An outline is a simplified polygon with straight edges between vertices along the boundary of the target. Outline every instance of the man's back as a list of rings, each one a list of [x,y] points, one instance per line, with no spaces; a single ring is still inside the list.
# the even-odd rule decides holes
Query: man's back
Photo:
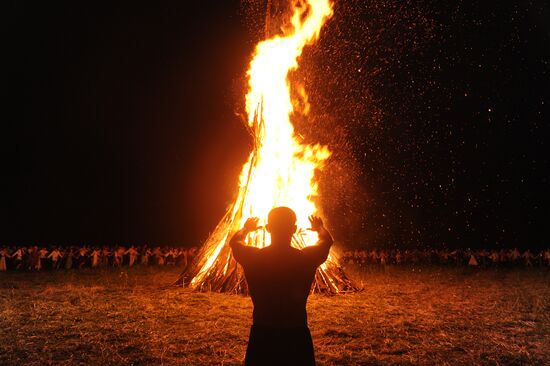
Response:
[[[319,264],[315,256],[291,247],[276,248],[271,247],[251,252],[247,258],[241,258],[251,297],[254,304],[253,322],[258,325],[285,328],[307,326],[306,303],[315,274],[316,269]]]
[[[319,234],[319,243],[300,250],[290,246],[292,237],[296,231],[296,215],[290,208],[278,207],[270,211],[266,228],[271,235],[271,246],[261,249],[246,245],[247,234],[258,229],[258,218],[249,218],[241,230],[234,234],[230,241],[233,257],[243,267],[254,307],[253,321],[244,365],[295,365],[306,366],[315,364],[313,345],[310,332],[307,326],[306,303],[317,268],[326,260],[333,241],[319,217],[310,216],[311,228]]]

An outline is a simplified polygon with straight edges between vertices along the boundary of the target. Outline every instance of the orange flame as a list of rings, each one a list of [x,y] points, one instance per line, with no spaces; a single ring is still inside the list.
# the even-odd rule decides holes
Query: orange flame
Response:
[[[289,72],[298,68],[297,60],[306,44],[312,43],[318,38],[321,27],[332,14],[332,9],[328,0],[311,0],[306,4],[300,3],[294,7],[291,21],[292,27],[288,35],[274,37],[258,44],[248,72],[249,82],[249,91],[246,97],[246,106],[249,124],[253,127],[256,113],[261,113],[262,127],[256,129],[256,137],[259,144],[256,163],[251,177],[247,176],[253,156],[243,168],[240,181],[240,189],[248,192],[243,208],[243,215],[258,217],[265,222],[268,212],[275,206],[288,206],[296,212],[298,220],[297,227],[304,228],[309,227],[308,216],[316,213],[315,203],[311,200],[317,195],[317,187],[314,181],[314,171],[321,168],[324,160],[331,155],[326,147],[318,145],[312,146],[302,145],[295,136],[290,116],[293,111],[293,105],[290,94]],[[309,238],[305,244],[313,244],[316,238]]]
[[[288,30],[279,35],[258,44],[248,71],[249,91],[246,97],[246,108],[248,115],[248,122],[255,136],[255,148],[241,172],[238,196],[232,210],[220,225],[229,225],[231,230],[227,230],[217,239],[217,244],[211,246],[207,253],[207,259],[191,282],[192,286],[203,279],[223,248],[231,231],[239,229],[248,217],[259,217],[261,225],[265,225],[268,213],[273,207],[288,206],[296,212],[298,221],[297,226],[302,229],[309,227],[308,216],[316,214],[317,210],[314,199],[317,194],[317,185],[314,179],[315,170],[322,168],[325,160],[331,155],[326,146],[316,145],[302,145],[296,135],[290,117],[294,109],[290,91],[291,86],[288,77],[289,72],[298,68],[298,60],[304,47],[318,39],[321,28],[332,14],[332,5],[329,0],[308,0],[293,3],[291,25]],[[265,235],[265,230],[249,234],[248,244],[260,247],[269,245],[269,235]],[[315,232],[300,231],[301,239],[292,241],[295,246],[314,245],[318,238]],[[300,94],[305,95],[302,87]]]

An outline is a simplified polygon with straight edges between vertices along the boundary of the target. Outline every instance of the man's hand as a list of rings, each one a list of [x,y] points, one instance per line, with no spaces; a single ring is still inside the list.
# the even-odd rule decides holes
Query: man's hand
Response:
[[[302,249],[302,253],[303,252],[317,265],[321,265],[328,257],[330,249],[334,241],[332,237],[325,227],[321,218],[313,215],[308,217],[311,224],[310,230],[317,232],[318,236],[318,241],[316,245],[306,247]]]
[[[251,232],[260,228],[258,226],[259,220],[257,217],[252,217],[247,219],[242,228],[233,235],[230,240],[229,244],[232,250],[232,253],[237,262],[244,266],[249,265],[246,263],[251,263],[253,256],[261,249],[251,246],[247,246],[245,242],[246,240],[246,236]]]
[[[309,220],[311,224],[311,226],[310,230],[318,232],[323,229],[324,229],[324,225],[322,219],[319,217],[315,216],[311,215],[313,216],[309,216]]]
[[[252,218],[248,218],[243,227],[243,228],[236,232],[232,237],[230,241],[230,244],[232,247],[237,244],[244,245],[245,245],[245,239],[248,234],[249,233],[258,229],[258,225],[259,219],[256,217],[250,217]]]
[[[250,217],[252,218],[248,218],[243,227],[242,231],[246,232],[247,233],[254,231],[258,229],[259,218],[255,217]]]

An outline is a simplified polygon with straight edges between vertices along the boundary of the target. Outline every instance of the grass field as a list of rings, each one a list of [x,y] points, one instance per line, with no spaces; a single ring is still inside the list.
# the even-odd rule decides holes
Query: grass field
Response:
[[[179,270],[173,267],[112,270],[87,270],[51,273],[0,273],[0,365],[228,365],[241,363],[245,352],[251,317],[252,306],[249,298],[236,295],[195,293],[182,288],[160,289],[176,278]],[[318,295],[311,296],[308,303],[309,321],[319,365],[431,364],[550,365],[550,271],[546,269],[470,270],[466,268],[393,268],[385,270],[361,271],[350,269],[352,276],[366,288],[360,293],[329,297]]]

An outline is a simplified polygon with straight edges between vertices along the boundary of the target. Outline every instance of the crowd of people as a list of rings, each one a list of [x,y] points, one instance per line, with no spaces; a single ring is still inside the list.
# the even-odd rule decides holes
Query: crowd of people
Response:
[[[415,265],[445,265],[468,266],[496,267],[519,266],[550,266],[550,248],[535,252],[528,249],[521,251],[516,248],[512,249],[488,250],[461,250],[429,249],[421,250],[417,249],[413,250],[404,250],[396,249],[392,250],[378,249],[348,250],[343,253],[343,259],[345,263],[357,265],[361,267],[369,265],[385,265],[389,264],[398,265],[404,264]]]
[[[145,245],[140,247],[110,246],[97,247],[83,246],[57,247],[35,246],[8,246],[0,247],[0,271],[14,270],[19,271],[66,270],[88,268],[132,266],[139,265],[143,266],[152,265],[158,266],[175,265],[184,268],[196,254],[197,248],[155,247],[150,248]]]
[[[64,270],[87,268],[133,266],[137,265],[146,266],[150,265],[157,266],[173,265],[184,268],[189,264],[196,254],[198,248],[150,247],[145,245],[140,247],[110,246],[97,247],[85,246],[56,247],[36,246],[8,246],[0,247],[0,271],[14,270],[19,271]],[[528,267],[535,266],[550,266],[550,248],[535,252],[528,249],[522,251],[516,249],[486,250],[462,250],[428,249],[402,250],[370,249],[348,250],[342,253],[343,264],[352,264],[361,267],[372,265],[443,265],[497,267],[522,266]]]

